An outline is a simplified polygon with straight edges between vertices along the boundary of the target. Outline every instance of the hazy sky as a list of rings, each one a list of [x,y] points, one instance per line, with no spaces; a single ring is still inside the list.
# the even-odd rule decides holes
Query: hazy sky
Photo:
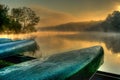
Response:
[[[21,7],[26,6],[32,8],[35,12],[36,10],[37,16],[38,14],[41,18],[41,22],[40,20],[39,26],[45,26],[54,25],[70,22],[82,21],[97,20],[101,20],[105,19],[106,16],[110,13],[115,10],[119,10],[120,8],[120,0],[0,0],[0,1],[1,4],[5,4],[12,8],[13,7]]]

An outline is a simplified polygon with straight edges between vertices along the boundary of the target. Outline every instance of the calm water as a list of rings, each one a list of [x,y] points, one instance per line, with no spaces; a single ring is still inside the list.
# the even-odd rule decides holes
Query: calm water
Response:
[[[89,33],[81,32],[83,33],[73,32],[39,32],[30,34],[22,35],[16,35],[17,36],[15,37],[15,35],[8,36],[7,37],[21,38],[21,37],[23,38],[32,37],[30,36],[35,37],[36,37],[36,40],[40,47],[40,51],[37,51],[37,52],[34,56],[38,58],[40,57],[45,58],[55,54],[61,53],[61,52],[73,50],[78,49],[89,47],[97,45],[101,45],[104,49],[105,55],[104,59],[104,63],[100,68],[99,70],[113,73],[120,74],[120,34],[118,33],[103,33],[93,32]],[[2,36],[5,37],[5,36],[6,35]]]

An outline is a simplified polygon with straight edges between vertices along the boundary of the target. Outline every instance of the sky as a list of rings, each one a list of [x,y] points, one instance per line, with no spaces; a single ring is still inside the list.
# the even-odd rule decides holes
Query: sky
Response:
[[[34,11],[35,11],[38,16],[40,16],[40,21],[38,25],[37,26],[41,27],[57,25],[66,23],[71,22],[88,21],[93,21],[104,20],[108,14],[112,13],[115,10],[120,10],[120,0],[0,0],[0,3],[3,4],[7,5],[11,8],[24,7],[24,6],[29,7]]]

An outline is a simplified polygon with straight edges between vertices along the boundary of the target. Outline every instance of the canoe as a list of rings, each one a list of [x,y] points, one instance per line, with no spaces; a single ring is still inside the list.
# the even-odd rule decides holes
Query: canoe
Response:
[[[50,56],[49,58],[43,61],[42,61],[38,59],[33,60],[25,62],[11,66],[0,69],[0,80],[89,80],[89,79],[97,70],[103,62],[103,54],[104,56],[103,48],[99,46],[96,46],[92,47],[83,49],[70,51]]]
[[[8,38],[0,38],[0,44],[10,42],[12,42],[12,40]]]
[[[18,54],[22,54],[23,52],[32,51],[34,52],[36,49],[37,44],[36,44],[35,40],[31,39],[27,40],[21,40],[13,41],[5,43],[0,44],[0,59],[11,56]],[[6,39],[6,41],[7,41],[7,40]]]

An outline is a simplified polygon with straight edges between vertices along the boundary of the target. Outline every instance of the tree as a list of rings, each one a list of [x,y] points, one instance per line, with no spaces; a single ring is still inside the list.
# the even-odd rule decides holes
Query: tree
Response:
[[[9,31],[12,33],[20,33],[22,31],[20,31],[22,26],[21,25],[18,21],[12,20],[11,19],[9,26]]]
[[[8,26],[5,25],[9,24],[8,11],[9,10],[8,6],[2,5],[0,3],[0,32],[3,32],[5,30],[3,29],[8,29]]]
[[[22,8],[13,8],[11,12],[12,16],[14,19],[14,20],[19,22],[22,26],[21,31],[24,32],[30,32],[35,31],[35,27],[34,26],[39,22],[40,18],[36,15],[34,11],[33,12],[30,8],[24,7]]]
[[[120,31],[120,12],[118,11],[114,11],[111,15],[110,13],[106,19],[106,22],[111,25],[112,25],[113,29],[118,30],[116,31]]]
[[[34,26],[38,23],[40,19],[39,18],[35,13],[35,12],[31,10],[32,9],[26,7],[20,8],[13,8],[11,11],[11,15],[8,15],[9,8],[7,7],[9,6],[3,5],[0,4],[0,34],[2,31],[2,33],[6,32],[4,33],[18,33],[25,32],[23,33],[27,32],[31,32],[36,31],[35,27]]]

